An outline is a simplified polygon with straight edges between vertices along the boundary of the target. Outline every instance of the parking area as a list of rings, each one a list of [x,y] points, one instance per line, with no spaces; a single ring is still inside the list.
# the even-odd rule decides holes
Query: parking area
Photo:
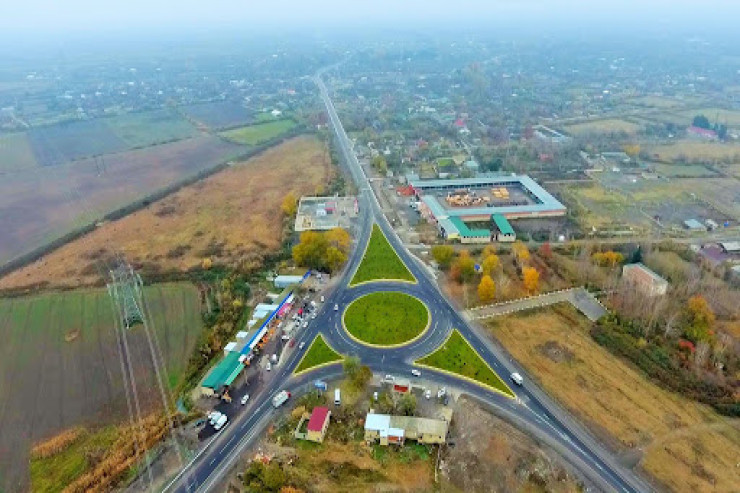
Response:
[[[199,440],[206,440],[227,426],[229,421],[252,404],[251,397],[272,385],[276,370],[280,368],[286,358],[295,351],[302,351],[307,349],[295,341],[302,332],[308,328],[322,304],[323,292],[331,280],[327,274],[312,274],[304,283],[305,293],[296,295],[289,309],[275,319],[272,335],[261,348],[255,348],[251,362],[219,397],[201,397],[197,402],[197,407],[206,412],[207,416],[198,422],[199,429],[198,436]],[[220,415],[210,416],[211,411],[216,411],[227,417],[222,426],[217,425]]]

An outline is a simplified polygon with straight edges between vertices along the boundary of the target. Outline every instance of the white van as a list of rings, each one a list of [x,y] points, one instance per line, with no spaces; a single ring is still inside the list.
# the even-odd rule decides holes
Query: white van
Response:
[[[339,388],[336,388],[334,394],[334,403],[337,407],[338,406],[341,404],[341,393]]]

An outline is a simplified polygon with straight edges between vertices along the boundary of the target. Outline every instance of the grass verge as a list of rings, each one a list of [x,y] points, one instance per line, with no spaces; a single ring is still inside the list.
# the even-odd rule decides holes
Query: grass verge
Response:
[[[432,353],[414,363],[420,366],[424,366],[461,376],[467,379],[483,385],[510,398],[514,399],[515,395],[507,385],[480,356],[458,330],[454,330],[442,346]]]
[[[347,308],[343,316],[343,324],[348,333],[361,342],[372,345],[390,346],[408,343],[421,335],[429,325],[430,317],[427,307],[415,297],[399,292],[376,292],[361,297],[352,302]]]
[[[351,287],[365,282],[387,280],[397,280],[411,282],[417,281],[392,247],[378,225],[374,224],[370,238],[362,260],[350,283]]]
[[[313,341],[299,363],[293,374],[297,375],[322,366],[339,362],[343,360],[343,356],[330,347],[320,333]]]

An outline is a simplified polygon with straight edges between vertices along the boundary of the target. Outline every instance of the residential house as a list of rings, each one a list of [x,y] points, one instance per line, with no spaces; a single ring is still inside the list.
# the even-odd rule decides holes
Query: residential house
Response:
[[[630,264],[624,265],[622,271],[622,280],[640,291],[647,296],[656,296],[663,295],[667,292],[668,282],[656,273],[641,263]]]
[[[365,442],[377,442],[381,445],[395,444],[403,445],[406,439],[411,439],[423,444],[440,444],[445,443],[449,424],[446,420],[407,416],[399,416],[371,413],[366,416],[365,425]]]

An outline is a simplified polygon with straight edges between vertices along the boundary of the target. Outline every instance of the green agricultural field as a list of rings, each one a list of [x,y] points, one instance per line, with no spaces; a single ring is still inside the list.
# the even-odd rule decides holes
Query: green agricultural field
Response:
[[[197,134],[195,127],[173,110],[159,110],[147,112],[127,114],[111,118],[106,121],[113,132],[131,148],[140,148],[193,137]]]
[[[15,134],[0,135],[0,172],[14,171],[31,169],[38,166],[31,146],[25,133],[13,133]]]
[[[290,119],[283,119],[270,122],[260,123],[223,132],[220,135],[230,141],[240,144],[255,146],[264,143],[289,131],[296,126],[296,122]]]
[[[15,450],[11,458],[0,466],[0,490],[14,491],[28,481],[28,456],[31,444],[67,429],[93,421],[102,426],[126,422],[129,418],[125,386],[121,368],[122,363],[130,360],[142,413],[153,412],[163,407],[151,358],[149,343],[143,325],[136,326],[125,332],[129,358],[122,358],[111,300],[107,289],[86,289],[5,299],[0,299],[0,358],[0,400],[5,410],[0,416],[0,450]],[[200,297],[197,289],[191,284],[178,283],[148,286],[143,289],[150,316],[149,329],[156,337],[163,359],[170,389],[179,384],[202,331]]]
[[[313,341],[299,363],[293,374],[299,374],[310,370],[319,367],[333,363],[337,363],[343,360],[342,355],[333,350],[326,342],[320,333]]]
[[[355,338],[362,342],[373,345],[389,346],[407,343],[421,335],[426,329],[430,322],[430,316],[427,307],[415,297],[399,292],[376,292],[361,297],[351,303],[347,308],[343,316],[343,323],[347,331]]]
[[[416,280],[392,247],[377,224],[374,224],[370,238],[362,260],[350,283],[350,286],[372,281],[394,280],[412,282],[416,282]]]
[[[417,365],[429,367],[456,374],[477,382],[505,395],[513,398],[515,395],[505,382],[497,375],[457,330],[453,330],[450,336],[438,350],[415,362]]]
[[[665,177],[674,178],[678,177],[685,178],[692,178],[713,177],[717,176],[717,173],[700,164],[688,164],[684,165],[678,164],[665,164],[659,163],[654,166],[657,173]]]

